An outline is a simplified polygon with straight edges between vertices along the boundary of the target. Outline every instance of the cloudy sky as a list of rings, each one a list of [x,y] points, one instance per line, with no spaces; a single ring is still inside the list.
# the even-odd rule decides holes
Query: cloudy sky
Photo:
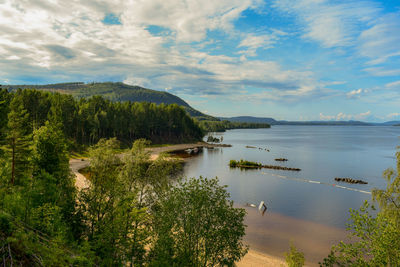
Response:
[[[377,121],[400,120],[400,0],[375,1],[331,0],[217,0],[213,1],[193,0],[108,0],[99,1],[84,0],[0,0],[0,84],[40,84],[79,81],[87,82],[118,81],[173,93],[181,97],[197,109],[218,116],[250,115],[292,120],[356,120]]]

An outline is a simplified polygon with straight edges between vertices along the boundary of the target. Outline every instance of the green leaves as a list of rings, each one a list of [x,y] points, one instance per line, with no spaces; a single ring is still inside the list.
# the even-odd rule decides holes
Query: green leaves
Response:
[[[305,261],[304,254],[296,249],[296,247],[292,244],[290,244],[290,250],[287,254],[286,252],[285,255],[286,262],[288,265],[288,267],[301,267],[304,265]]]
[[[246,254],[247,249],[241,241],[246,231],[243,222],[245,210],[233,207],[233,202],[228,200],[229,196],[224,187],[218,184],[218,179],[208,179],[201,177],[197,179],[190,179],[182,182],[171,190],[160,203],[154,214],[156,237],[156,241],[152,250],[153,262],[167,264],[171,266],[219,266],[226,265],[230,266]]]
[[[379,204],[379,210],[376,215],[375,208],[366,201],[362,207],[358,210],[350,210],[351,220],[348,226],[349,236],[352,242],[341,242],[337,245],[332,247],[330,255],[322,261],[321,266],[400,266],[400,169],[400,154],[397,152],[397,173],[393,169],[389,169],[384,172],[384,177],[388,182],[386,190],[373,189],[373,200]]]

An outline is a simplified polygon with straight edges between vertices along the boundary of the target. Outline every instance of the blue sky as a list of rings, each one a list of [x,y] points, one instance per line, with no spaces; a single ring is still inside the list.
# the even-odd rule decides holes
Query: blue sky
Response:
[[[32,0],[28,1],[2,0],[0,6],[0,84],[38,84],[79,81],[118,81],[172,93],[181,97],[197,109],[215,116],[227,116],[248,115],[290,120],[353,120],[376,121],[400,120],[400,1],[393,1],[275,0],[271,1],[251,0],[220,0],[216,1],[174,0],[156,0],[50,1]]]

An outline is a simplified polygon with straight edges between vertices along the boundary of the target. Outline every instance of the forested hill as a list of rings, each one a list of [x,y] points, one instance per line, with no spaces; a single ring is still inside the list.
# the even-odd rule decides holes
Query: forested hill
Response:
[[[25,127],[25,133],[31,134],[49,121],[55,121],[61,124],[64,135],[75,144],[91,145],[95,144],[102,138],[116,138],[124,143],[129,144],[138,138],[144,138],[156,143],[176,143],[198,141],[203,137],[203,131],[181,106],[174,104],[167,105],[144,102],[113,102],[100,96],[84,97],[77,99],[69,94],[52,93],[47,91],[26,89],[13,92],[0,88],[0,138],[5,129],[13,127],[9,125],[9,119],[11,115],[21,119],[17,122]]]
[[[201,119],[205,119],[209,120],[214,118],[208,115],[202,113],[194,109],[190,105],[180,98],[170,93],[145,88],[138,86],[133,86],[118,82],[90,83],[86,84],[82,82],[76,82],[72,83],[64,83],[41,85],[4,85],[1,87],[13,91],[19,88],[24,89],[34,89],[58,92],[72,95],[79,98],[83,97],[87,98],[96,95],[100,95],[112,101],[117,101],[121,102],[125,101],[140,102],[149,102],[159,104],[163,103],[166,104],[177,104],[183,107],[191,116],[201,120]]]

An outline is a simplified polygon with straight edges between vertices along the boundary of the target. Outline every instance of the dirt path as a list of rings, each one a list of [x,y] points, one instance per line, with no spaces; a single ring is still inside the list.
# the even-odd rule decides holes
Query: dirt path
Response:
[[[89,186],[89,182],[80,172],[79,174],[79,170],[89,166],[90,162],[88,159],[70,159],[69,164],[72,171],[76,178],[75,181],[75,186],[76,186],[78,190],[80,190]]]

